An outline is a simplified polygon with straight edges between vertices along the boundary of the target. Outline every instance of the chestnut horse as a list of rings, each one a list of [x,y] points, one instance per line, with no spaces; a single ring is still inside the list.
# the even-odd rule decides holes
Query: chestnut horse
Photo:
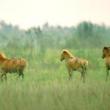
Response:
[[[69,74],[69,79],[71,79],[72,75],[72,71],[79,71],[81,74],[81,80],[82,78],[84,83],[85,81],[85,76],[87,68],[88,62],[87,60],[76,57],[71,54],[68,50],[64,49],[61,54],[61,58],[60,59],[61,61],[65,60],[67,69]]]
[[[23,79],[24,75],[24,72],[23,74],[24,69],[26,66],[26,60],[22,58],[11,58],[11,59],[6,57],[4,53],[0,53],[0,65],[1,75],[1,79],[2,79],[4,75],[5,79],[7,79],[7,73],[18,73],[19,76],[22,76]]]
[[[110,47],[104,47],[103,49],[103,53],[102,58],[105,59],[106,71],[107,75],[106,73],[106,82],[108,79],[110,67]]]

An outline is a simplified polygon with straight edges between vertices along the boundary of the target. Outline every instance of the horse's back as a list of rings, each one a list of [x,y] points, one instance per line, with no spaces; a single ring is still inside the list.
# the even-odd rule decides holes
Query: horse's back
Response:
[[[26,66],[26,60],[24,59],[19,59],[15,58],[17,59],[8,59],[3,62],[2,66],[2,70],[6,71],[5,70],[12,72],[11,71],[19,70],[20,69],[24,69]]]

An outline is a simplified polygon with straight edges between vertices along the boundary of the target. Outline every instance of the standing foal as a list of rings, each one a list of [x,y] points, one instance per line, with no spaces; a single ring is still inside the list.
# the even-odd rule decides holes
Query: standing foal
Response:
[[[87,60],[78,58],[72,55],[68,50],[64,49],[61,54],[61,58],[60,59],[61,61],[65,60],[66,65],[69,75],[69,79],[71,79],[72,75],[72,71],[80,71],[81,73],[81,80],[82,78],[84,83],[85,81],[85,75],[88,63],[88,61]]]

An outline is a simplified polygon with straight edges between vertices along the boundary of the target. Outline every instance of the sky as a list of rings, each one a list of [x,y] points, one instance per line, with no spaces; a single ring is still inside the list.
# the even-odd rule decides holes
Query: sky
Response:
[[[10,23],[14,25],[18,25],[21,28],[25,29],[36,26],[41,26],[48,22],[51,25],[55,26],[59,25],[64,26],[75,26],[79,23],[83,21],[90,21],[94,23],[101,24],[109,25],[110,27],[110,0],[0,0],[0,21],[4,20],[6,23]]]

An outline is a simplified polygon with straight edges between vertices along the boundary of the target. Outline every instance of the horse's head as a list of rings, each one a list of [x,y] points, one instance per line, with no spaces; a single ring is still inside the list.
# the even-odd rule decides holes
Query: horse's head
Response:
[[[104,58],[110,56],[110,47],[104,47],[103,49],[103,53],[102,58]]]
[[[72,55],[68,50],[64,49],[63,50],[61,53],[61,57],[60,60],[63,61],[65,59],[72,57]]]

